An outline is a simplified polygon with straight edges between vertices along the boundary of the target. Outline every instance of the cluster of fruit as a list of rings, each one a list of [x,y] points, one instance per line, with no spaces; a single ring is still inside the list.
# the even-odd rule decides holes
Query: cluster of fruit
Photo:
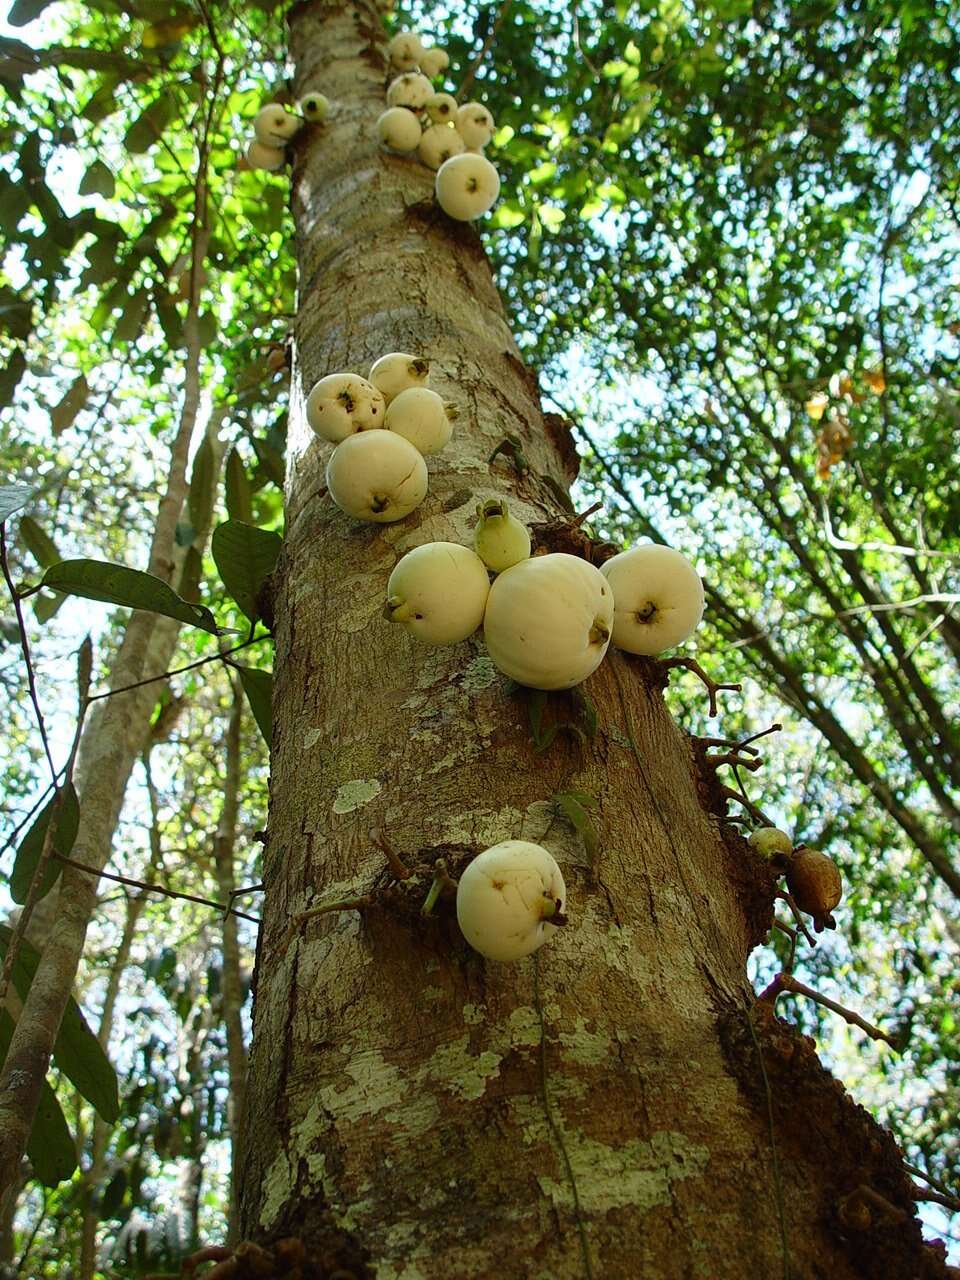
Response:
[[[788,833],[776,827],[760,827],[749,836],[749,843],[760,855],[769,860],[785,875],[793,907],[813,918],[816,933],[836,926],[831,913],[841,901],[843,892],[841,875],[836,865],[827,855],[803,845],[795,847]]]
[[[293,112],[278,103],[269,103],[260,110],[254,120],[254,138],[248,145],[245,152],[246,161],[250,168],[256,170],[277,171],[284,165],[286,158],[286,146],[305,123],[319,123],[325,119],[329,110],[329,102],[322,93],[309,93],[297,102]]]
[[[424,49],[417,33],[401,32],[389,43],[391,62],[400,72],[387,89],[387,108],[378,119],[380,141],[393,151],[405,154],[416,152],[421,162],[437,172],[435,188],[438,203],[451,218],[470,222],[490,209],[499,195],[500,179],[496,169],[482,153],[493,137],[495,126],[490,112],[481,103],[471,102],[460,106],[452,94],[435,90],[432,80],[447,67],[449,60],[444,50]]]
[[[452,645],[472,635],[482,625],[488,655],[499,670],[522,685],[541,690],[568,689],[582,682],[598,667],[610,644],[635,654],[654,655],[683,642],[698,626],[704,607],[703,588],[695,569],[681,553],[663,546],[645,545],[617,554],[598,569],[582,558],[561,552],[531,556],[529,531],[497,499],[479,506],[473,550],[458,544],[435,541],[410,550],[395,567],[388,582],[385,617],[406,627],[421,642],[432,645]],[[497,575],[491,585],[489,571]]]
[[[404,518],[422,502],[427,493],[428,479],[424,457],[440,452],[449,441],[458,409],[429,388],[429,362],[406,353],[391,353],[374,362],[368,379],[349,373],[327,375],[313,387],[307,399],[306,414],[309,425],[322,438],[337,445],[326,467],[326,482],[329,493],[338,507],[352,517],[384,524]]]

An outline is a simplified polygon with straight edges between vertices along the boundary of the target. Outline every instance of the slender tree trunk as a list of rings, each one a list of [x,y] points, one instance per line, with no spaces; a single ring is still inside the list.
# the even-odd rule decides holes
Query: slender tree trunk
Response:
[[[98,877],[67,867],[61,877],[56,920],[13,1035],[0,1078],[0,1203],[13,1190],[60,1022],[75,979],[88,926],[97,902]],[[156,699],[157,686],[149,685],[100,701],[85,728],[78,765],[80,823],[72,854],[75,860],[100,870],[107,863],[129,776],[149,730],[149,716]],[[194,242],[191,303],[185,325],[186,359],[181,411],[150,549],[147,571],[169,581],[176,572],[175,528],[186,497],[189,447],[200,405],[200,346],[197,325],[199,277],[207,236],[199,227]],[[162,671],[169,662],[179,629],[177,624],[145,612],[134,612],[128,621],[111,674],[111,689],[119,689],[143,679],[151,657]]]
[[[222,924],[222,953],[221,1006],[227,1042],[228,1069],[230,1082],[227,1119],[231,1139],[230,1222],[235,1228],[238,1184],[239,1127],[244,1108],[247,1062],[241,1014],[244,999],[236,916],[225,913]],[[225,750],[224,799],[215,844],[216,873],[220,900],[228,904],[236,887],[234,872],[234,854],[240,803],[240,755],[243,708],[242,693],[231,680],[233,701],[226,734]]]
[[[528,521],[558,520],[569,445],[542,415],[533,377],[521,364],[475,230],[449,222],[431,202],[432,175],[412,160],[378,154],[375,125],[386,83],[380,13],[370,0],[348,5],[298,4],[290,17],[297,92],[320,88],[332,99],[331,123],[302,142],[293,173],[301,283],[298,347],[302,392],[322,373],[366,367],[389,350],[427,355],[434,363],[433,386],[463,409],[451,446],[430,464],[430,496],[402,523],[370,527],[342,516],[322,491],[327,449],[305,429],[301,403],[291,422],[286,546],[278,577],[275,729],[264,901],[241,1189],[241,1231],[262,1243],[297,1235],[316,1259],[389,1280],[562,1277],[908,1277],[943,1274],[923,1244],[896,1146],[820,1067],[809,1043],[755,1005],[744,962],[770,925],[773,877],[738,835],[721,825],[722,800],[711,772],[665,711],[660,666],[613,653],[587,685],[601,728],[587,746],[563,737],[543,756],[532,750],[526,703],[493,668],[479,639],[445,650],[426,650],[379,617],[388,574],[404,550],[432,539],[469,540],[476,501],[503,493]],[[454,872],[483,847],[509,836],[544,842],[559,858],[568,884],[570,924],[535,957],[511,966],[483,962],[460,938],[448,903],[427,920],[418,915],[430,878],[407,885],[382,907],[320,915],[289,932],[294,914],[367,891],[386,871],[374,831],[383,831],[409,865],[445,858]],[[602,850],[592,865],[577,834],[557,817],[550,797],[572,787],[592,793]],[[507,431],[519,436],[530,471],[488,457]],[[575,695],[551,697],[564,719],[575,713]]]

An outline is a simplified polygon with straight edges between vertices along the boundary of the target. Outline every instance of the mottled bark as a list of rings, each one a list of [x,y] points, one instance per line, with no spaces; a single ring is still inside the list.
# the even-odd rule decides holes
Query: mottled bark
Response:
[[[221,1011],[226,1035],[229,1079],[229,1089],[227,1122],[231,1141],[231,1172],[230,1176],[231,1226],[236,1227],[239,1139],[239,1125],[243,1114],[246,1083],[247,1061],[242,1022],[244,995],[236,916],[225,913],[222,922],[222,944]],[[215,867],[220,901],[230,904],[235,887],[234,856],[239,813],[241,776],[240,756],[243,709],[243,693],[236,685],[232,685],[233,700],[226,732],[223,806],[218,826],[215,847]]]
[[[722,802],[702,759],[666,713],[657,663],[612,655],[585,687],[600,716],[596,740],[583,746],[563,737],[543,756],[531,744],[525,702],[492,667],[479,637],[450,649],[428,650],[380,617],[388,574],[405,550],[432,539],[469,540],[476,502],[499,493],[529,522],[559,519],[554,488],[569,481],[562,435],[542,414],[534,380],[521,364],[475,230],[450,223],[431,202],[432,175],[413,161],[378,152],[375,126],[386,82],[378,11],[370,4],[297,6],[290,22],[298,92],[321,88],[332,100],[331,122],[298,143],[292,188],[302,286],[297,341],[300,392],[326,372],[367,369],[374,358],[397,349],[430,357],[435,388],[462,407],[451,446],[430,463],[430,495],[408,520],[381,527],[343,517],[323,491],[327,448],[307,431],[298,395],[291,421],[285,549],[278,577],[275,723],[264,901],[241,1189],[241,1233],[265,1243],[286,1234],[384,1280],[484,1277],[828,1277],[933,1275],[895,1147],[820,1069],[808,1043],[754,1010],[744,962],[770,923],[773,876],[719,819]],[[386,877],[377,828],[410,864],[446,857],[454,871],[484,846],[510,836],[543,842],[560,860],[569,890],[570,923],[538,956],[512,966],[483,962],[460,938],[447,903],[429,920],[416,915],[428,878],[381,907],[317,916],[288,939],[290,917],[323,902],[355,897]],[[578,836],[556,814],[550,797],[573,786],[593,794],[602,853],[593,867]],[[505,457],[487,461],[507,430],[519,436],[532,470],[520,476]],[[863,1184],[889,1202],[890,1219],[848,1200]],[[569,718],[574,695],[550,699]]]

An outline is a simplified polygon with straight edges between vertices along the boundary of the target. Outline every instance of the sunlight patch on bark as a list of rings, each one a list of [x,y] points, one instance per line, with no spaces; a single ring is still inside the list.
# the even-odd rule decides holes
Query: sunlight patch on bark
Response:
[[[689,1178],[701,1177],[709,1161],[709,1149],[692,1142],[681,1133],[665,1130],[655,1132],[650,1140],[631,1139],[621,1147],[610,1147],[574,1130],[565,1133],[564,1138],[577,1184],[582,1209],[594,1215],[629,1206],[646,1211],[671,1201],[671,1184]],[[555,1204],[568,1210],[572,1208],[570,1189],[566,1181],[540,1177],[539,1182],[542,1190]]]

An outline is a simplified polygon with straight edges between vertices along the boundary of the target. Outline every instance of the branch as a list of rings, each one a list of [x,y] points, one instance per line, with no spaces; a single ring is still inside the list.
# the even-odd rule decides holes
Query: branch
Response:
[[[35,677],[21,604],[21,596],[14,586],[9,569],[6,550],[6,534],[5,525],[0,522],[0,565],[16,614],[20,644],[25,664],[30,698],[52,779],[54,789],[59,791],[58,780],[59,772],[54,765],[44,719],[40,706],[36,688]]]
[[[780,995],[784,992],[806,996],[842,1017],[849,1024],[857,1026],[873,1039],[883,1041],[896,1048],[895,1044],[889,1035],[865,1020],[860,1015],[800,982],[789,973],[779,973],[758,998],[758,1002],[768,1003],[772,1009]]]
[[[661,665],[668,670],[672,668],[685,668],[693,672],[702,682],[708,690],[709,702],[709,715],[712,719],[718,715],[717,694],[720,690],[739,691],[743,688],[740,683],[719,683],[713,680],[693,658],[678,657],[669,659],[661,660]]]
[[[102,878],[147,892],[154,893],[170,898],[184,900],[211,907],[224,914],[228,914],[260,924],[259,918],[233,909],[229,904],[182,892],[172,890],[164,886],[143,881],[98,869],[77,861],[54,851],[54,855],[61,863],[94,876]]]
[[[249,638],[233,647],[198,660],[184,666],[149,677],[122,687],[91,696],[89,700],[91,702],[125,693],[155,682],[164,680],[213,662],[224,661],[227,666],[231,665],[227,660],[229,656],[262,640],[270,638],[267,631],[257,636]]]

